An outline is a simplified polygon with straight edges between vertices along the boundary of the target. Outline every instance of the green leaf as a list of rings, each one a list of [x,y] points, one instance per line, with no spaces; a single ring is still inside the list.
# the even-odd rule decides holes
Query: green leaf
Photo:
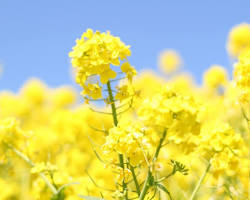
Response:
[[[78,195],[79,197],[84,199],[87,200],[105,200],[102,198],[98,197],[86,196],[82,195]]]
[[[179,172],[183,174],[184,175],[188,175],[188,171],[189,171],[184,164],[181,163],[177,161],[173,160],[171,160],[171,164],[173,165],[173,172],[176,173],[174,172]]]
[[[172,200],[171,194],[170,193],[166,188],[166,187],[160,184],[157,184],[157,187],[163,191],[169,196],[170,200]]]

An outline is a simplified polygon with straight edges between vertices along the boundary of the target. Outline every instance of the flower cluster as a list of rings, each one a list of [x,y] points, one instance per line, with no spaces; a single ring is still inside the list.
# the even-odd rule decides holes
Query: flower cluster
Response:
[[[30,79],[18,92],[0,91],[0,187],[4,188],[0,195],[0,200],[73,200],[86,199],[105,200],[188,199],[192,200],[223,199],[236,199],[243,200],[250,199],[250,89],[250,71],[249,24],[241,24],[231,31],[227,45],[230,54],[236,58],[232,80],[226,69],[218,65],[213,65],[203,74],[203,85],[196,85],[191,75],[177,72],[181,62],[180,56],[174,51],[167,51],[160,56],[159,64],[167,73],[162,76],[150,71],[138,74],[126,58],[131,55],[130,48],[117,37],[112,36],[109,32],[103,33],[89,29],[79,39],[69,56],[76,71],[76,81],[83,89],[85,104],[79,103],[77,91],[66,85],[54,89],[37,79]]]
[[[205,72],[203,80],[204,80],[204,85],[210,89],[219,89],[217,88],[223,87],[227,84],[228,80],[228,76],[226,71],[222,66],[214,65],[213,65]]]
[[[113,152],[117,153],[122,154],[125,156],[126,160],[129,160],[133,166],[137,165],[141,163],[145,162],[145,157],[148,153],[150,148],[150,144],[148,139],[145,134],[146,130],[145,130],[138,124],[134,124],[131,122],[126,122],[120,121],[117,127],[114,127],[109,130],[109,133],[103,146],[102,147],[102,151],[103,149],[105,155],[110,156]],[[116,156],[112,159],[114,160],[118,157]]]
[[[246,23],[242,23],[242,24],[235,26],[231,31],[228,38],[228,42],[227,45],[228,51],[232,56],[236,57],[245,49],[250,47],[250,25]]]
[[[242,95],[241,98],[242,102],[250,102],[250,48],[245,50],[240,54],[238,63],[235,64],[234,75],[235,80],[237,87],[238,87],[242,90],[241,95]]]
[[[144,101],[143,104],[139,110],[139,115],[144,122],[149,126],[153,126],[158,130],[168,129],[168,138],[178,144],[183,144],[187,152],[190,152],[191,148],[197,145],[196,142],[195,136],[199,134],[200,130],[199,113],[199,106],[192,97],[179,94],[178,92],[175,92],[174,88],[170,87],[168,86],[163,87],[161,91],[151,98]]]
[[[112,69],[111,65],[115,67],[120,66],[120,72],[125,73],[131,82],[132,78],[136,73],[135,69],[127,62],[127,57],[131,55],[130,46],[126,46],[120,39],[119,37],[115,37],[110,34],[110,32],[104,33],[100,33],[99,31],[93,32],[93,29],[88,29],[82,36],[80,40],[76,40],[76,46],[74,46],[72,51],[69,54],[73,65],[76,69],[76,82],[82,86],[84,90],[84,94],[89,96],[94,99],[98,99],[102,97],[102,88],[101,84],[107,84],[111,79],[115,79],[117,76],[117,69]],[[125,62],[121,64],[121,61],[125,61]]]

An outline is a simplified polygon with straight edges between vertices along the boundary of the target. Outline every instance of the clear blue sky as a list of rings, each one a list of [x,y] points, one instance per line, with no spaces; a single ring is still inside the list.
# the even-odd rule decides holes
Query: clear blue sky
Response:
[[[39,77],[51,86],[74,83],[69,73],[70,63],[68,54],[78,37],[88,28],[101,31],[110,30],[112,34],[120,37],[127,44],[131,45],[132,54],[130,61],[137,69],[150,68],[157,70],[156,61],[158,53],[163,49],[172,48],[180,52],[185,62],[185,70],[192,72],[199,82],[203,72],[210,64],[218,64],[230,67],[230,61],[225,49],[226,37],[231,27],[242,22],[250,22],[250,0],[209,0],[205,1],[197,0],[150,0],[129,0],[125,1],[117,0],[46,0],[39,1],[31,0],[0,0],[0,61],[5,69],[0,81],[0,88],[16,90],[30,77]]]

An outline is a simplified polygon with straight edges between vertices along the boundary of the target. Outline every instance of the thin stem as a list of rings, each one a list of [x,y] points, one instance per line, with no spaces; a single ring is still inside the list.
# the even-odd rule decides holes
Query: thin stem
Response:
[[[206,168],[206,169],[201,177],[198,182],[190,198],[190,200],[194,200],[195,196],[196,195],[198,191],[201,186],[201,185],[205,178],[211,166],[210,160],[209,163]]]
[[[117,116],[116,108],[113,95],[111,87],[110,81],[108,81],[107,85],[109,97],[111,105],[112,112],[114,125],[116,126],[118,125],[118,121]]]
[[[93,108],[89,107],[90,110],[97,113],[109,115],[112,115],[112,113],[100,111],[94,110]]]
[[[166,176],[163,177],[157,180],[157,182],[161,182],[167,179],[175,174],[175,173],[174,169],[171,173]]]
[[[160,150],[165,139],[167,133],[167,129],[165,129],[161,138],[158,146],[155,153],[154,157],[154,161],[157,159],[160,152]]]
[[[108,91],[109,97],[110,102],[112,111],[113,121],[114,125],[116,126],[118,125],[117,112],[115,104],[114,96],[113,95],[110,81],[108,81],[107,84]],[[119,160],[120,166],[123,170],[124,168],[124,162],[123,155],[121,154],[119,154]],[[126,192],[125,199],[128,199],[127,193],[126,189],[127,191],[127,185],[123,179],[123,192]]]
[[[136,177],[135,171],[133,166],[131,166],[130,169],[132,174],[136,189],[136,191],[138,195],[139,197],[140,195],[140,187],[138,181]]]
[[[145,181],[143,187],[142,191],[139,197],[139,200],[144,200],[145,197],[148,189],[149,189],[149,183],[151,174],[150,169],[147,170],[149,170]]]
[[[241,109],[243,116],[244,120],[245,119],[249,129],[250,131],[250,120],[247,115],[243,107],[241,105]]]
[[[14,147],[8,144],[6,144],[8,148],[9,148],[19,157],[32,167],[36,166],[35,165],[28,157]],[[56,194],[57,196],[58,192],[54,185],[50,183],[50,182],[46,177],[44,173],[40,172],[39,175],[44,181],[46,184],[50,189],[55,196]]]
[[[140,195],[139,200],[143,200],[144,199],[148,189],[149,189],[149,182],[152,175],[151,173],[151,169],[149,167],[147,177],[144,183],[144,185],[142,191]],[[167,129],[165,129],[161,138],[158,145],[154,156],[153,161],[156,161],[160,152],[160,150],[165,139],[167,134]]]

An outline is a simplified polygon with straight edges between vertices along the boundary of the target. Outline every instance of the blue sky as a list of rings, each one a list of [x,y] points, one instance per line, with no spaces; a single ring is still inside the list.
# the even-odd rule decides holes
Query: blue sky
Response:
[[[113,0],[45,0],[41,1],[27,0],[20,1],[16,0],[0,0],[0,62],[3,66],[4,71],[0,80],[0,89],[6,89],[17,90],[29,77],[37,77],[45,81],[48,85],[55,87],[64,84],[75,84],[70,74],[70,62],[68,54],[75,42],[87,28],[103,31],[110,30],[112,34],[118,36],[127,44],[131,45],[132,55],[129,61],[139,70],[146,68],[157,70],[157,56],[161,50],[170,48],[179,51],[185,63],[184,69],[193,73],[195,78],[199,82],[205,69],[212,64],[219,64],[230,68],[230,61],[225,48],[226,39],[230,28],[242,22],[250,22],[250,0],[211,0],[207,1],[193,0],[183,1],[177,0],[173,1],[165,0],[129,0],[125,1]]]

